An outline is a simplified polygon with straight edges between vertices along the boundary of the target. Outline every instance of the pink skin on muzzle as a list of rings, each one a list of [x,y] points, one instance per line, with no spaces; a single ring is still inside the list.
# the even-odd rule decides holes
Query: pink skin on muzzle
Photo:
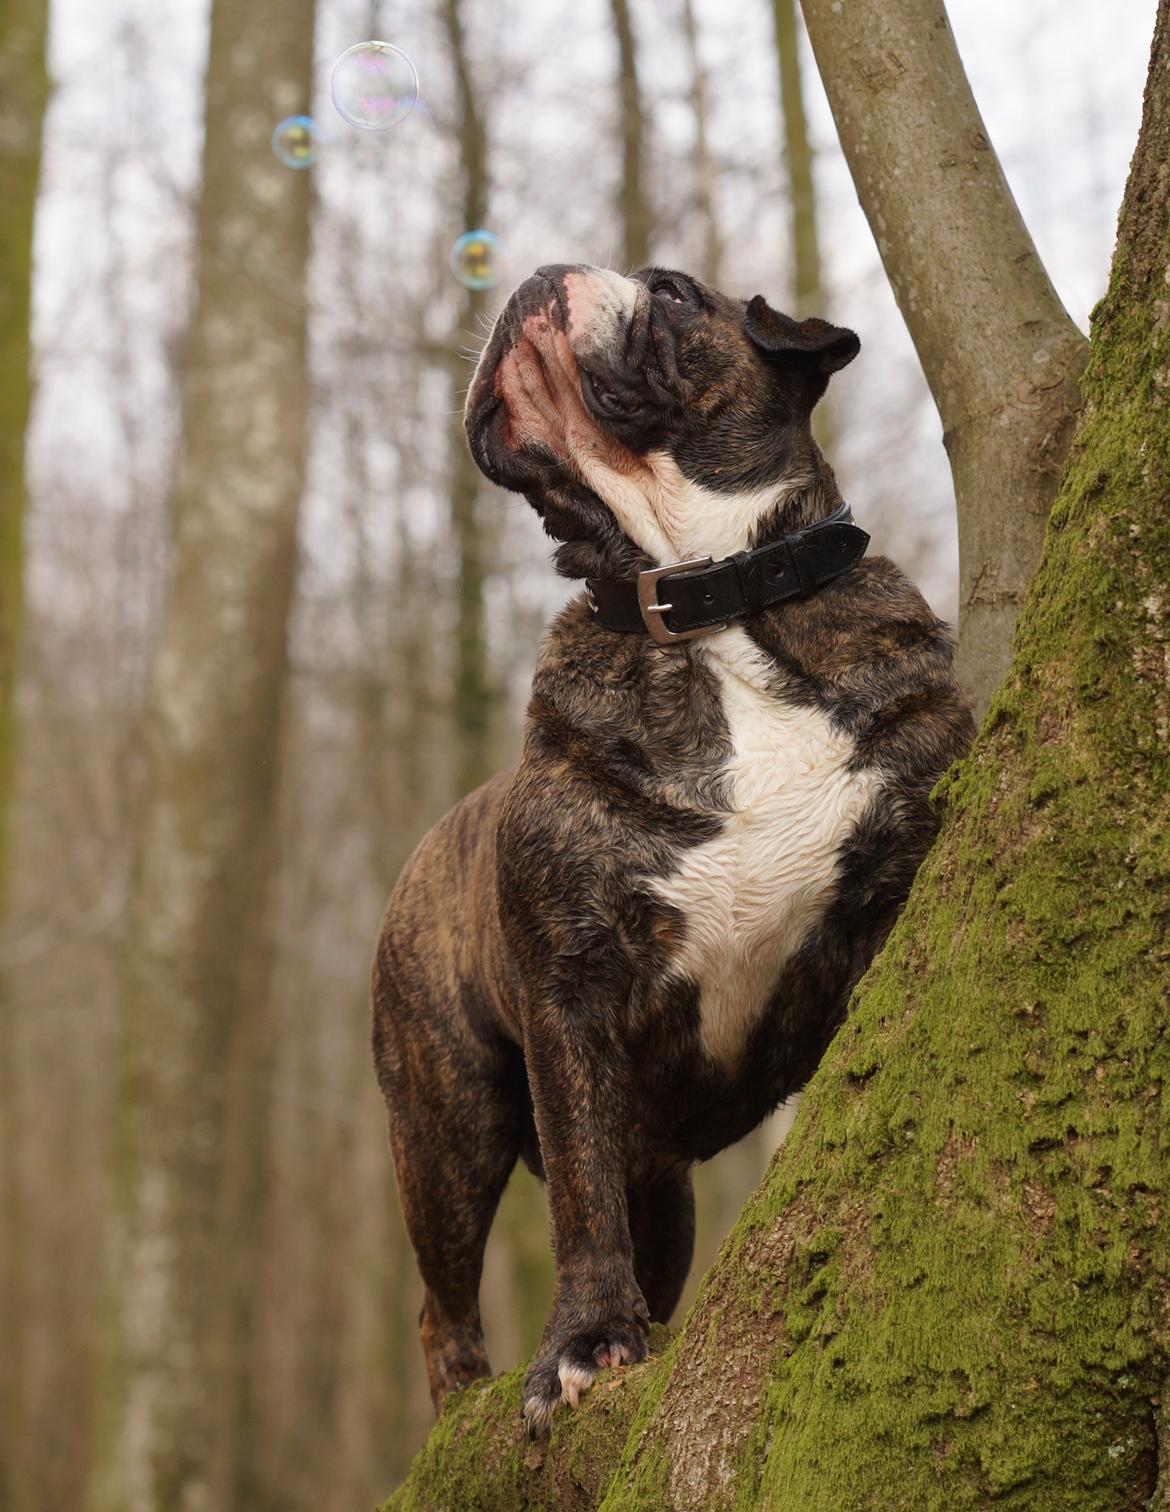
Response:
[[[613,295],[611,286],[594,274],[567,273],[563,279],[570,341],[582,346],[594,340],[594,328],[604,315],[613,314]]]
[[[575,334],[587,330],[602,306],[587,297],[588,278],[570,276],[579,289],[568,296],[569,335],[553,321],[554,302],[525,318],[518,341],[500,362],[495,376],[494,393],[506,403],[508,414],[507,443],[514,448],[536,444],[544,446],[579,477],[586,478],[598,462],[626,473],[636,462],[626,449],[600,431],[582,399],[577,361],[572,344]]]

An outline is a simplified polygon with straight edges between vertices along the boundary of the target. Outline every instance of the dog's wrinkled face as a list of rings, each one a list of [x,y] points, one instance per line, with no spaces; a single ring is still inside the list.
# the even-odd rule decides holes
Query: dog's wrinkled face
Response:
[[[489,479],[530,497],[554,538],[571,543],[558,564],[571,575],[632,567],[640,554],[661,564],[694,555],[724,556],[749,546],[782,487],[807,481],[816,466],[808,419],[831,374],[854,358],[860,345],[855,334],[817,319],[796,322],[770,308],[760,295],[744,305],[681,273],[649,268],[630,278],[584,265],[541,267],[513,293],[484,348],[468,397],[465,422],[473,456]]]

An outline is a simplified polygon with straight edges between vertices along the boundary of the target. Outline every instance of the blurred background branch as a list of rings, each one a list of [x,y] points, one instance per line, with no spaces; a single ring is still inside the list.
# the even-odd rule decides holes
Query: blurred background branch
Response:
[[[34,218],[40,172],[42,123],[48,88],[45,60],[48,23],[48,0],[0,0],[0,922],[7,916],[15,800],[17,737],[16,682],[24,614],[24,552],[26,503],[24,440],[33,384],[30,335]],[[0,1362],[0,1505],[15,1504],[25,1482],[28,1465],[18,1437],[23,1418],[27,1359],[23,1297],[25,1216],[21,1156],[24,1146],[16,1081],[15,1006],[5,962],[0,958],[0,1313],[5,1333]]]

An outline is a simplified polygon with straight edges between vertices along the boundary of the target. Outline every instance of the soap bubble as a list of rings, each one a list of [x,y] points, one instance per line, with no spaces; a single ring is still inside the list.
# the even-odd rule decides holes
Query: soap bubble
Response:
[[[485,290],[494,286],[499,279],[503,257],[503,247],[498,237],[487,229],[477,229],[463,234],[455,242],[451,250],[450,262],[453,273],[460,283],[471,290]]]
[[[332,101],[340,115],[353,126],[372,131],[388,129],[404,119],[415,105],[418,95],[418,79],[413,63],[401,50],[385,42],[371,41],[356,44],[345,51],[334,65],[331,80]]]
[[[320,142],[320,133],[317,124],[311,117],[304,115],[286,117],[276,126],[271,139],[273,152],[285,166],[295,169],[309,168],[317,161]]]

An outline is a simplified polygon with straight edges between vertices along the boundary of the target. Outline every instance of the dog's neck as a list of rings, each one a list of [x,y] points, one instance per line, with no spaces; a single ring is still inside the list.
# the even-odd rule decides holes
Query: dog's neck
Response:
[[[773,480],[734,491],[720,491],[686,477],[668,455],[652,455],[645,459],[645,471],[636,479],[623,476],[598,493],[604,502],[605,529],[594,514],[587,539],[569,539],[557,549],[556,566],[562,576],[630,580],[645,568],[698,557],[720,560],[741,551],[756,549],[829,516],[842,500],[832,470],[813,442]],[[546,525],[558,536],[557,522],[546,516]]]
[[[818,452],[818,466],[801,475],[788,477],[777,486],[773,499],[757,517],[745,549],[754,549],[771,544],[783,536],[808,527],[828,517],[843,502],[833,472]]]

